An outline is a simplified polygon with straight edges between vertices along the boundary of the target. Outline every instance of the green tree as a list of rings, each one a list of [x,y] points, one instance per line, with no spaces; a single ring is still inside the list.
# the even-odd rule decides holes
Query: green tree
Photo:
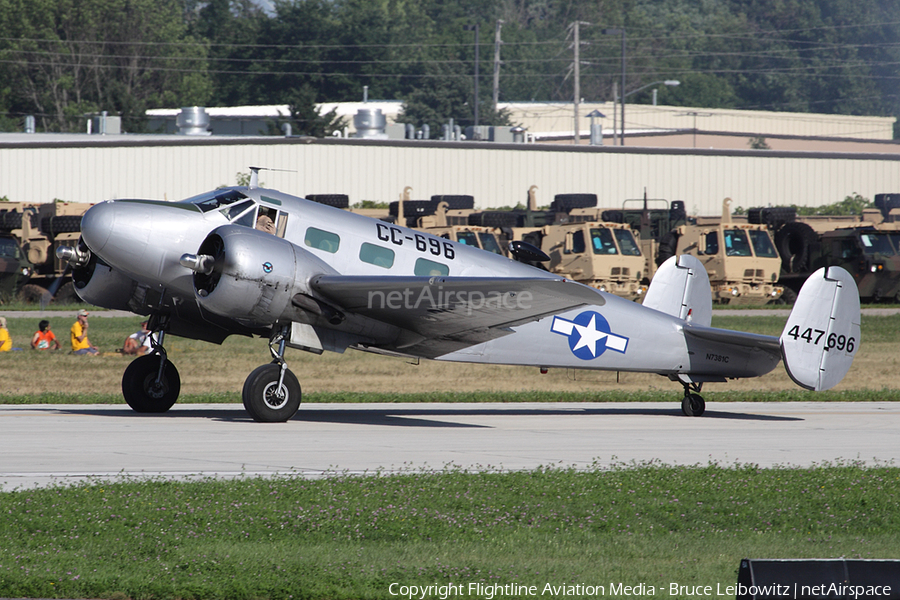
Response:
[[[5,62],[3,77],[12,83],[6,102],[13,114],[35,114],[40,129],[48,131],[82,131],[85,114],[104,110],[121,115],[126,129],[138,131],[145,120],[143,114],[148,106],[179,105],[204,102],[210,90],[205,74],[205,46],[186,35],[181,4],[176,0],[2,0],[3,28],[7,36],[0,43],[0,54]]]
[[[293,92],[289,105],[290,117],[282,122],[290,123],[292,135],[300,135],[316,137],[323,137],[330,136],[334,131],[343,129],[347,124],[346,120],[337,116],[336,109],[321,114],[317,107],[315,90],[310,85],[305,85]],[[280,134],[281,123],[270,126],[270,134]]]

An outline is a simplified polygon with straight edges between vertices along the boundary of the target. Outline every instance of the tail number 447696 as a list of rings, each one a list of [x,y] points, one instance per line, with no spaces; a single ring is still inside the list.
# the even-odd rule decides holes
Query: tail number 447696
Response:
[[[835,348],[840,351],[845,351],[850,354],[854,352],[856,344],[855,337],[849,337],[832,332],[828,336],[825,341],[825,350],[829,350]],[[808,343],[818,345],[821,341],[826,332],[822,330],[809,328],[801,333],[798,325],[795,325],[788,333],[794,340],[803,339]]]

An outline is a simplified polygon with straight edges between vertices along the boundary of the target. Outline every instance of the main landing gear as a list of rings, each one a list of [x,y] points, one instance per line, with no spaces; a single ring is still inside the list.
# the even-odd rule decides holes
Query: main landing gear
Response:
[[[122,381],[122,388],[124,399],[133,410],[140,413],[164,413],[174,405],[180,392],[180,376],[174,365],[169,361],[163,346],[164,332],[161,328],[155,340],[151,337],[153,348],[151,353],[134,359],[125,370]]]
[[[705,400],[697,393],[691,392],[700,392],[702,387],[702,383],[684,383],[684,397],[682,401],[682,410],[685,416],[690,416],[699,417],[705,412]]]
[[[254,420],[262,422],[284,422],[292,418],[299,408],[301,401],[301,387],[295,375],[289,370],[283,358],[286,340],[289,333],[288,326],[282,326],[273,332],[269,342],[269,348],[273,358],[272,363],[260,366],[251,373],[245,381],[242,393],[244,407]]]

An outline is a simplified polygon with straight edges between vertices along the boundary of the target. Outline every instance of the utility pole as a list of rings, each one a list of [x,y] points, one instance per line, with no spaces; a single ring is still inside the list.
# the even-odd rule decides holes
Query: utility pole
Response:
[[[574,112],[575,130],[575,134],[572,140],[576,146],[581,143],[581,136],[579,132],[580,127],[579,111],[581,99],[581,38],[579,28],[583,21],[575,21],[572,25],[572,33],[575,45],[575,63],[572,71],[575,78]]]
[[[479,69],[479,37],[480,27],[477,22],[473,25],[468,25],[464,26],[464,30],[474,31],[475,40],[475,44],[474,48],[475,52],[474,79],[474,124],[477,128],[479,124]]]
[[[500,47],[502,43],[501,36],[501,29],[504,21],[499,19],[496,21],[495,32],[495,44],[493,70],[493,83],[492,106],[495,115],[498,109],[499,95],[500,55]]]

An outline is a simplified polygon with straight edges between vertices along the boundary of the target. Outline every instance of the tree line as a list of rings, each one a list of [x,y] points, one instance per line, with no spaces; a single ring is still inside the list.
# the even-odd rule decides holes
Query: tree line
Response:
[[[83,131],[84,115],[105,110],[121,116],[125,131],[146,132],[145,109],[162,107],[290,104],[294,133],[325,136],[340,123],[313,110],[314,102],[361,101],[365,85],[369,99],[399,99],[405,102],[405,122],[430,124],[434,133],[451,118],[464,127],[474,122],[476,23],[478,54],[479,124],[507,124],[509,116],[494,108],[494,65],[499,67],[498,101],[572,102],[574,90],[574,25],[578,23],[580,96],[586,101],[609,101],[621,79],[622,39],[624,29],[627,102],[650,103],[652,83],[678,79],[679,87],[659,86],[659,103],[685,106],[887,116],[900,114],[900,5],[894,0],[456,0],[274,0],[274,10],[265,10],[251,0],[0,0],[0,131],[21,131],[26,114],[35,116],[38,131]]]

